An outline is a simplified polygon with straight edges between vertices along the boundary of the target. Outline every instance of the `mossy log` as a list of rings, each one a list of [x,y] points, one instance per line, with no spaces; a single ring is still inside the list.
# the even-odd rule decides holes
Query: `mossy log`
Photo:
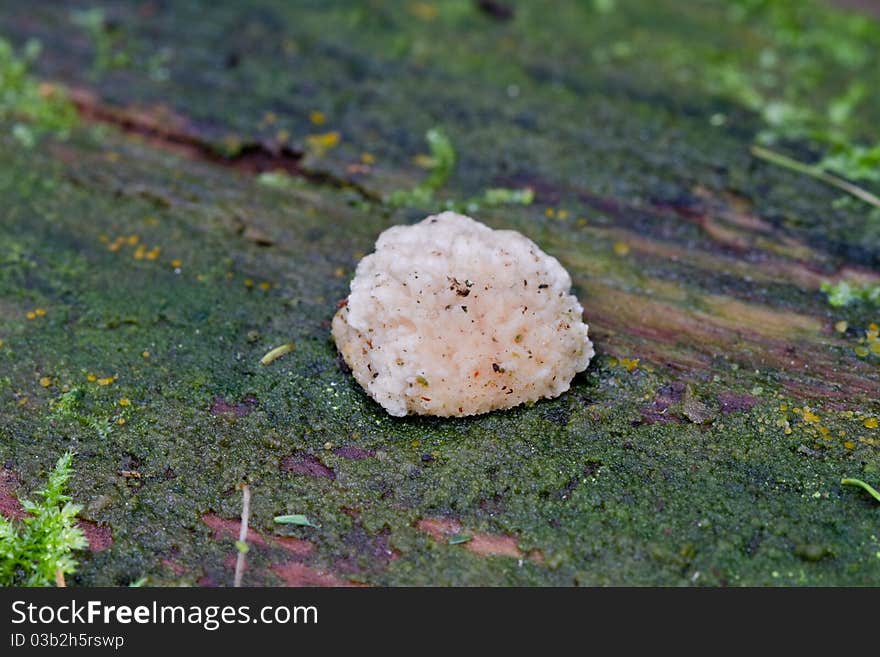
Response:
[[[19,45],[34,37],[44,45],[33,75],[67,93],[81,117],[68,136],[47,134],[27,149],[5,128],[0,147],[0,513],[16,515],[16,495],[33,489],[64,450],[76,451],[71,490],[92,545],[69,584],[231,585],[243,482],[252,492],[246,585],[874,584],[880,582],[880,508],[866,493],[840,484],[843,477],[880,481],[880,354],[870,352],[877,306],[829,306],[822,282],[880,282],[880,216],[823,181],[755,158],[750,149],[766,119],[740,100],[702,83],[714,53],[766,47],[760,24],[724,20],[727,3],[565,3],[549,12],[542,4],[452,2],[94,2],[85,14],[78,3],[0,3],[0,35]],[[339,361],[328,326],[358,261],[387,226],[418,220],[445,204],[481,198],[490,188],[532,189],[532,204],[483,204],[471,213],[492,227],[519,229],[571,272],[598,355],[565,395],[514,410],[465,419],[392,418],[363,393]],[[437,194],[420,207],[393,207],[382,200],[425,179],[425,132],[440,126],[457,150],[457,166]],[[859,121],[876,126],[880,102],[866,102]],[[304,514],[314,526],[275,524],[281,514]],[[809,141],[791,140],[787,152],[811,158]],[[260,357],[286,343],[293,349],[264,366]],[[864,42],[877,43],[880,26],[865,19]],[[821,88],[816,103],[836,92]]]

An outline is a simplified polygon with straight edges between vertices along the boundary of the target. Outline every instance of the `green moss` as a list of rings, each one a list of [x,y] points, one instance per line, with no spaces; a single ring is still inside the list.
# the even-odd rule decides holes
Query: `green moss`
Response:
[[[717,50],[747,44],[738,56],[748,63],[768,40],[762,18],[726,23],[727,3],[700,3],[683,15],[679,3],[617,2],[604,14],[588,3],[561,3],[557,12],[521,2],[515,20],[495,25],[466,2],[442,3],[433,22],[386,3],[263,3],[260,8],[185,0],[143,22],[125,5],[112,6],[133,41],[176,48],[160,84],[150,73],[145,53],[133,46],[130,68],[103,72],[91,86],[111,104],[170,107],[201,140],[239,150],[249,143],[304,144],[311,110],[320,109],[341,141],[320,158],[301,163],[335,181],[353,178],[375,197],[418,185],[423,174],[410,163],[429,127],[444,124],[457,160],[436,197],[480,202],[480,219],[494,227],[520,229],[571,271],[600,355],[560,398],[472,419],[390,418],[340,369],[327,327],[357,262],[387,226],[422,218],[419,209],[366,205],[348,189],[248,175],[167,153],[116,133],[72,133],[69,144],[0,149],[0,193],[9,209],[0,238],[0,364],[8,383],[0,388],[0,463],[31,481],[59,450],[74,446],[81,456],[70,486],[85,518],[112,528],[112,547],[84,557],[73,583],[124,585],[148,576],[151,585],[230,583],[234,538],[207,526],[212,517],[240,518],[242,481],[252,490],[251,525],[267,542],[250,546],[245,584],[278,584],[277,566],[296,560],[342,578],[374,584],[598,585],[603,584],[869,584],[878,578],[876,510],[840,490],[841,472],[869,480],[880,468],[874,433],[863,421],[877,412],[877,370],[830,330],[837,316],[809,281],[846,263],[871,264],[879,245],[861,206],[830,203],[838,193],[817,180],[753,163],[747,150],[765,120],[728,95],[709,94],[702,83]],[[46,76],[84,85],[93,55],[70,36],[68,13],[35,4],[39,24],[54,37],[37,64]],[[418,529],[424,518],[454,519],[463,535],[511,537],[524,557],[483,556]],[[876,114],[869,97],[835,113],[849,122]],[[286,511],[306,516],[321,529],[274,523]],[[535,190],[500,196],[524,202],[493,207],[485,190]],[[297,349],[265,366],[259,360],[272,348],[295,341]],[[0,20],[8,33],[30,24],[11,8]],[[310,541],[309,554],[294,554],[274,536]],[[130,237],[161,254],[138,259]],[[113,431],[99,437],[91,421],[106,421]],[[822,87],[821,105],[844,92]],[[35,306],[49,311],[41,320],[25,319]],[[102,387],[88,376],[117,379]]]
[[[862,302],[875,305],[880,305],[880,285],[864,284],[855,283],[841,279],[838,283],[822,282],[821,289],[827,296],[829,304],[834,307],[844,307],[858,302]]]
[[[48,416],[52,422],[75,422],[94,431],[96,435],[105,440],[113,430],[113,420],[119,418],[113,418],[110,413],[102,413],[93,403],[92,408],[87,408],[84,402],[88,395],[81,387],[75,387],[62,394],[55,400],[50,401],[51,412]],[[121,413],[118,417],[122,417]]]
[[[20,54],[16,53],[9,42],[0,37],[0,122],[11,125],[11,134],[19,145],[30,148],[41,135],[48,133],[64,136],[76,123],[76,114],[62,89],[43,87],[29,74],[29,69],[41,51],[40,42],[33,40],[28,41]]]
[[[73,523],[82,506],[73,504],[65,491],[71,473],[72,453],[68,452],[59,458],[49,477],[46,488],[34,492],[41,499],[37,503],[23,498],[21,503],[27,515],[21,522],[15,522],[0,516],[0,586],[49,586],[65,576],[75,572],[77,565],[72,553],[86,548],[88,544],[82,530]]]
[[[20,255],[4,264],[0,299],[21,308],[43,305],[49,312],[39,323],[5,312],[0,330],[14,357],[5,356],[11,385],[2,394],[0,458],[26,477],[35,477],[49,445],[75,445],[83,456],[71,486],[88,519],[113,527],[113,548],[85,558],[75,582],[125,585],[146,575],[153,584],[194,583],[203,576],[225,584],[231,575],[224,565],[234,540],[216,540],[200,518],[208,511],[230,519],[240,515],[240,497],[226,492],[246,480],[253,492],[251,526],[266,536],[292,536],[315,543],[309,564],[331,570],[341,559],[357,566],[347,577],[376,584],[818,583],[863,582],[877,573],[867,545],[877,518],[834,492],[841,469],[860,461],[877,464],[871,446],[859,443],[847,450],[842,441],[859,436],[859,418],[820,412],[832,442],[800,416],[776,408],[788,400],[774,373],[718,367],[669,412],[672,422],[645,423],[641,412],[675,377],[644,359],[631,373],[600,356],[561,398],[472,419],[389,418],[338,365],[326,325],[348,284],[335,270],[350,266],[392,219],[351,207],[343,191],[294,188],[280,194],[254,193],[263,186],[221,169],[181,162],[108,133],[99,145],[77,137],[74,144],[99,181],[111,169],[139,182],[134,194],[90,182],[86,188],[57,176],[55,162],[6,151],[0,190],[14,206],[34,209],[11,219],[2,240]],[[578,281],[593,266],[599,279],[627,286],[628,266],[605,245],[547,219],[540,208],[514,207],[507,218],[561,256]],[[413,526],[420,518],[455,516],[467,536],[478,532],[514,536],[524,554],[537,549],[545,562],[480,556],[429,537]],[[250,550],[251,582],[277,583],[269,567],[290,558],[280,547]],[[720,394],[749,395],[758,395],[755,407],[739,413],[708,415]],[[274,244],[269,248],[243,238],[235,218],[245,206]],[[135,260],[133,245],[110,251],[116,236],[132,236],[162,250],[158,261]],[[334,476],[310,476],[283,469],[284,459],[306,453]],[[167,209],[144,199],[144,190],[188,189],[188,198]],[[274,516],[288,510],[306,516],[322,529],[275,525]],[[827,545],[836,557],[804,562],[795,545]],[[270,348],[295,340],[298,349],[265,366],[258,361]],[[71,388],[67,394],[39,387],[34,373]],[[119,151],[129,164],[124,170],[102,158],[105,149]],[[90,421],[104,418],[113,428],[105,438],[97,435]],[[388,563],[375,556],[385,549],[401,555]],[[602,349],[621,348],[619,339],[604,338]],[[105,387],[87,377],[119,377]],[[273,282],[268,292],[245,280]],[[183,570],[168,570],[168,558]]]

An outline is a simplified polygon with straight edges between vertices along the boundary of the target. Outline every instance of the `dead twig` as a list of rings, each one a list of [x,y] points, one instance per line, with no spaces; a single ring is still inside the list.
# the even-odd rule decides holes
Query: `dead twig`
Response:
[[[241,488],[243,496],[241,520],[239,538],[236,542],[236,547],[238,552],[235,569],[234,580],[234,587],[240,587],[246,562],[246,554],[248,550],[247,538],[251,496],[248,484],[242,484]]]

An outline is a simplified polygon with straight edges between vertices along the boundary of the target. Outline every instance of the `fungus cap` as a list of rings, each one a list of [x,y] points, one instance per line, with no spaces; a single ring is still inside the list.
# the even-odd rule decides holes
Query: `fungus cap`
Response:
[[[374,252],[359,261],[349,296],[333,319],[332,332],[336,345],[356,380],[390,415],[420,414],[442,416],[468,416],[557,396],[567,390],[574,375],[586,368],[594,353],[582,315],[583,308],[570,291],[571,277],[555,258],[544,253],[535,243],[516,231],[492,229],[464,215],[446,211],[411,226],[394,226],[380,234]]]

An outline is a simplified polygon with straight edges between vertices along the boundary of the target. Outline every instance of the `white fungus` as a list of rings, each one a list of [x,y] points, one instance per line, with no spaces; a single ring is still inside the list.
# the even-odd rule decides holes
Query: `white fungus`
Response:
[[[379,235],[375,252],[359,261],[349,296],[333,319],[332,333],[340,353],[363,388],[394,417],[410,413],[441,416],[468,416],[557,396],[567,390],[574,375],[585,369],[594,353],[582,315],[583,308],[570,291],[571,277],[555,258],[544,253],[535,243],[514,230],[494,230],[468,217],[446,211],[411,226],[394,226]]]

